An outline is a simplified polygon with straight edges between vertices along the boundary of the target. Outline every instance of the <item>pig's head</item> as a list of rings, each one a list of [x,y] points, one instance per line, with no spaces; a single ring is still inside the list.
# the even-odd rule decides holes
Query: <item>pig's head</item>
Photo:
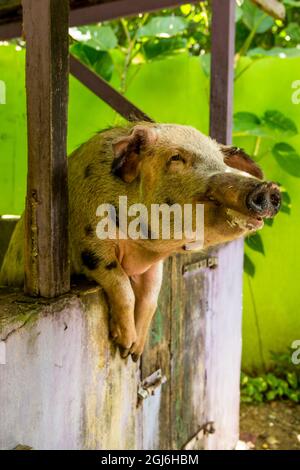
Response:
[[[113,143],[114,159],[112,168],[114,173],[128,184],[139,185],[139,202],[145,204],[149,209],[151,204],[189,204],[204,203],[204,247],[210,246],[234,239],[262,228],[264,218],[273,217],[279,210],[281,201],[280,190],[275,183],[264,181],[263,173],[256,163],[239,148],[221,145],[192,127],[167,124],[155,124],[141,123],[128,130],[128,134],[116,139]]]

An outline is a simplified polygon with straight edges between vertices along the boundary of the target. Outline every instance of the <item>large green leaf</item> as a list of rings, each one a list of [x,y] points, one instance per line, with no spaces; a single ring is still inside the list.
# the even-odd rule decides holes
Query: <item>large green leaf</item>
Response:
[[[284,189],[286,188],[281,187],[281,199],[282,197],[281,206],[281,212],[288,214],[292,213],[291,212],[291,199],[289,193]]]
[[[150,37],[162,37],[166,38],[174,36],[180,33],[186,29],[187,23],[185,19],[181,17],[175,16],[166,16],[162,17],[158,16],[150,19],[150,21],[139,29],[137,37],[139,38]]]
[[[114,64],[112,59],[109,53],[105,51],[99,51],[98,59],[94,64],[93,69],[94,67],[95,72],[107,81],[111,80],[114,68]]]
[[[253,113],[245,112],[239,112],[234,115],[233,120],[233,130],[234,134],[244,133],[248,135],[258,136],[256,137],[278,138],[278,136],[286,136],[290,137],[296,135],[298,131],[296,124],[289,118],[288,118],[279,111],[275,110],[267,110],[264,114],[262,119]]]
[[[235,22],[237,22],[241,19],[243,15],[243,11],[241,7],[238,5],[236,5],[235,12]]]
[[[272,130],[275,134],[289,136],[293,136],[297,134],[298,130],[296,124],[289,118],[284,115],[284,114],[277,110],[269,110],[264,113],[263,119],[263,123]]]
[[[250,134],[251,133],[255,135],[259,132],[260,128],[261,122],[258,116],[253,113],[247,112],[239,112],[234,114],[233,119],[233,131],[236,132],[246,132]]]
[[[211,64],[211,54],[207,53],[209,54],[205,54],[201,56],[200,57],[200,63],[203,71],[206,76],[208,77],[210,76]]]
[[[74,43],[70,48],[70,52],[80,59],[83,62],[87,65],[92,66],[93,66],[96,61],[98,60],[98,54],[100,53],[93,48],[81,43]]]
[[[261,48],[255,48],[248,51],[247,55],[250,57],[256,58],[263,57],[270,57],[289,58],[300,57],[300,48],[285,48],[275,47],[273,48],[268,50]]]
[[[242,6],[243,13],[242,20],[247,27],[250,31],[254,30],[258,33],[263,33],[270,29],[274,23],[274,19],[265,13],[251,2],[250,0],[245,0]]]
[[[70,28],[70,35],[75,39],[82,42],[98,51],[107,51],[116,47],[118,43],[117,38],[113,30],[110,26],[97,26],[86,26],[78,28]]]
[[[180,37],[176,37],[166,38],[154,38],[150,39],[143,44],[143,49],[146,59],[150,60],[155,58],[173,54],[185,48],[187,41],[185,38]]]
[[[268,226],[272,227],[274,222],[274,219],[265,219],[264,224]]]
[[[254,264],[248,255],[245,252],[244,257],[244,270],[249,276],[254,277],[255,273],[255,266]]]
[[[109,52],[105,51],[99,51],[85,44],[81,43],[77,43],[72,45],[70,49],[71,53],[78,57],[81,61],[87,65],[103,78],[108,81],[111,79],[114,68],[114,64]]]
[[[300,177],[300,156],[297,152],[294,147],[284,142],[276,143],[272,149],[272,153],[280,167],[289,174],[296,177]]]
[[[258,233],[254,233],[256,234],[252,235],[245,239],[246,244],[253,250],[265,255],[264,247],[262,239],[260,234]]]

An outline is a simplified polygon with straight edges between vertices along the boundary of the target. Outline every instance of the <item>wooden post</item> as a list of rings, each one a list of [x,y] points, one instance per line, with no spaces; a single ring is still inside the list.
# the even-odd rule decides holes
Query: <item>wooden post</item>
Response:
[[[239,436],[239,390],[241,359],[242,284],[243,264],[243,240],[237,240],[222,247],[218,250],[218,268],[211,272],[211,279],[208,284],[207,298],[211,299],[209,309],[206,313],[205,339],[206,347],[206,381],[205,390],[206,402],[204,418],[204,422],[213,421],[215,432],[206,436],[204,449],[235,449]],[[234,60],[235,12],[235,0],[212,0],[212,49],[211,78],[210,131],[211,136],[221,143],[231,145],[232,137],[233,81],[234,75]]]
[[[219,142],[225,144],[230,144],[232,137],[232,117],[233,95],[234,54],[235,22],[235,0],[212,0],[212,27],[211,68],[210,109],[210,135]]]
[[[68,78],[68,24],[69,0],[23,0],[24,30],[27,44],[26,69],[28,138],[28,174],[25,225],[25,291],[30,294],[51,297],[57,296],[69,290],[68,233],[68,201],[66,144],[67,122]]]

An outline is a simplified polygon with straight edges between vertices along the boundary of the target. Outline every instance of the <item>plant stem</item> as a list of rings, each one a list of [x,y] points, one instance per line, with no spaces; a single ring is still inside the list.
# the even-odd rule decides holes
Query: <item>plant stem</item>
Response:
[[[239,55],[246,55],[246,54],[249,49],[253,39],[254,39],[255,36],[258,28],[267,15],[265,14],[263,15],[262,15],[258,22],[254,25],[253,29],[251,30],[249,35],[246,39],[239,52]]]
[[[256,138],[255,145],[253,153],[253,156],[254,158],[258,156],[260,146],[261,142],[261,137],[259,136],[257,137]]]
[[[131,38],[129,30],[128,31],[126,20],[122,19],[120,20],[126,36],[128,44],[127,52],[126,52],[123,70],[121,76],[120,93],[125,94],[128,86],[127,79],[128,75],[128,71],[133,59],[139,51],[134,51],[137,41],[137,35],[140,27],[144,25],[150,15],[146,13],[143,17],[141,22],[137,28],[132,38]]]
[[[207,33],[209,29],[209,25],[208,14],[207,9],[203,1],[202,3],[201,1],[200,6],[200,7],[202,11],[205,25],[207,31]]]

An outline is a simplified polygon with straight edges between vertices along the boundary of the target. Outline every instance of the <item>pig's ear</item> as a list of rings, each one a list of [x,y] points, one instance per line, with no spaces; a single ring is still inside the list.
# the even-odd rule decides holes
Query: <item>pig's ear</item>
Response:
[[[264,179],[263,173],[261,169],[241,148],[229,146],[221,146],[221,149],[224,155],[224,161],[227,166],[240,170],[249,174],[259,179]]]
[[[136,125],[128,136],[123,136],[112,142],[114,157],[112,165],[112,172],[126,182],[130,183],[138,176],[139,172],[142,152],[155,143],[157,136],[155,129],[153,127],[140,125]]]

